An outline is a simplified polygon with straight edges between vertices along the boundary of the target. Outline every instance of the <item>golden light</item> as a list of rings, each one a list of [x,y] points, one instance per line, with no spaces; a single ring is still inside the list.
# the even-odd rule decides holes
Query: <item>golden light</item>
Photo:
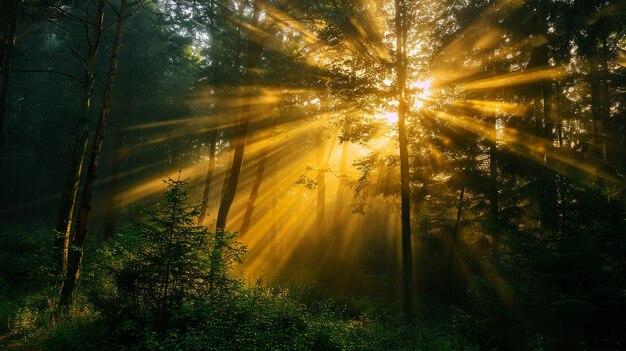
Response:
[[[419,80],[414,82],[409,85],[410,91],[414,94],[414,101],[412,107],[417,110],[424,108],[424,102],[430,98],[432,94],[432,79],[425,79],[423,80]]]
[[[411,89],[416,90],[420,91],[419,92],[418,96],[420,97],[427,98],[431,95],[432,79],[426,79],[424,80],[419,80],[415,82],[410,84]]]
[[[376,118],[380,120],[385,122],[387,125],[392,126],[396,125],[398,121],[398,116],[397,112],[387,112],[376,115]]]

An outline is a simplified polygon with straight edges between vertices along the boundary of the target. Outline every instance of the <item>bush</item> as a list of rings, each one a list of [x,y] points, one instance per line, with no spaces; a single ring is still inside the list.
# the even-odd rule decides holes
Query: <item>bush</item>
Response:
[[[114,279],[107,281],[101,281],[100,289],[109,291],[106,296],[96,301],[111,318],[120,322],[129,318],[138,321],[158,323],[160,329],[167,329],[175,313],[186,303],[194,303],[205,300],[209,294],[226,293],[236,284],[229,276],[229,272],[234,263],[239,262],[246,249],[234,240],[234,235],[224,232],[217,234],[209,233],[207,228],[195,225],[198,215],[198,206],[189,205],[185,188],[187,181],[168,179],[164,200],[152,210],[136,207],[137,212],[142,217],[126,230],[118,235],[102,249],[99,261],[104,269]]]

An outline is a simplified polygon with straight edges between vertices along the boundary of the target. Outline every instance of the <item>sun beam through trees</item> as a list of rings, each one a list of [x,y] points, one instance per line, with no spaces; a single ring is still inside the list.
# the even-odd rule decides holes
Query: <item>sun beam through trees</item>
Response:
[[[0,281],[0,345],[9,349],[105,347],[116,349],[197,349],[218,350],[273,349],[338,350],[419,349],[617,350],[625,346],[626,226],[626,89],[626,2],[617,0],[393,0],[3,0],[0,6],[0,262],[4,267]],[[71,328],[82,323],[94,333],[88,337]]]

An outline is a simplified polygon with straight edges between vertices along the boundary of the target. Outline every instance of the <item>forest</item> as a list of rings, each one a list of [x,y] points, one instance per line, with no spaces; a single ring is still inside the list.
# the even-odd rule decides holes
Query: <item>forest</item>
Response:
[[[0,0],[0,350],[532,350],[626,350],[626,0]]]

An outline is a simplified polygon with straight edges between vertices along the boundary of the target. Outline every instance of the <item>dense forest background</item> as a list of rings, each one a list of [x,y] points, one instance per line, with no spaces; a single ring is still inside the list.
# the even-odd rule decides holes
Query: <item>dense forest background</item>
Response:
[[[626,2],[619,0],[439,0],[435,1],[321,0],[1,0],[0,13],[0,349],[233,350],[618,350],[626,347]]]

